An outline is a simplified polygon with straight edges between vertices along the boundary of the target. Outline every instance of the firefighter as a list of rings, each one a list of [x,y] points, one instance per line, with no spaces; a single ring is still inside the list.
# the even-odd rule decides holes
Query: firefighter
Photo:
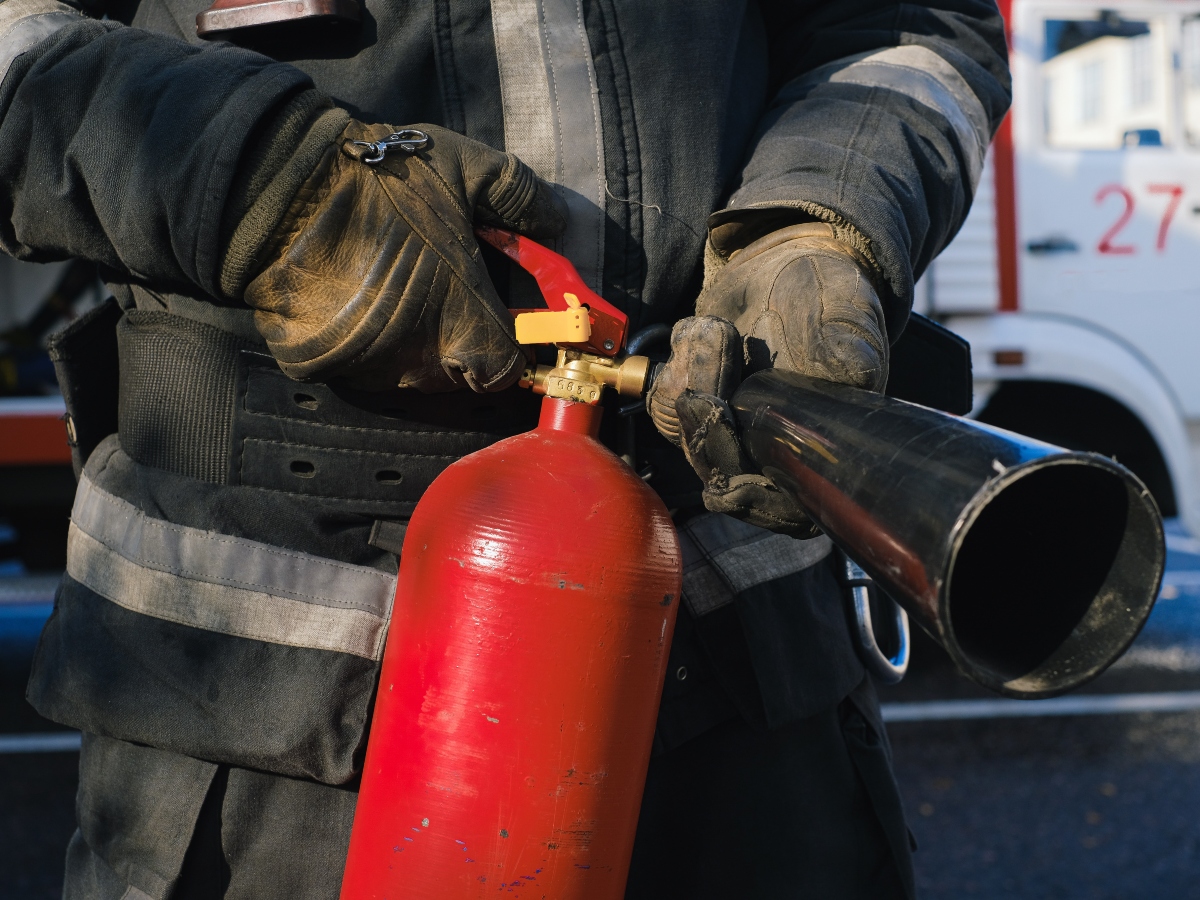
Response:
[[[43,715],[83,731],[77,829],[67,852],[66,898],[336,897],[405,520],[424,489],[451,461],[535,422],[536,399],[513,386],[523,362],[505,307],[530,306],[530,281],[475,245],[472,223],[503,225],[552,244],[637,327],[674,322],[671,362],[649,398],[638,460],[677,517],[685,556],[684,589],[628,888],[628,898],[913,897],[909,838],[873,690],[852,648],[825,538],[743,459],[724,402],[744,372],[775,365],[879,390],[911,304],[914,280],[961,225],[1009,94],[1002,23],[992,0],[647,3],[643,0],[366,0],[357,25],[282,21],[200,37],[201,0],[3,0],[0,12],[0,248],[22,260],[87,259],[98,266],[115,299],[74,323],[55,343],[80,473],[65,575],[36,657],[28,698]]]

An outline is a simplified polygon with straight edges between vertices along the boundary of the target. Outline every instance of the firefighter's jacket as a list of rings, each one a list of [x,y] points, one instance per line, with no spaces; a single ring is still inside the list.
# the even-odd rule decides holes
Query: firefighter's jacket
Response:
[[[239,163],[265,138],[255,129],[299,92],[315,85],[361,120],[395,124],[435,122],[519,155],[567,197],[572,219],[561,248],[595,289],[630,314],[632,328],[686,316],[701,284],[709,217],[714,211],[792,208],[852,230],[879,269],[889,334],[901,333],[917,276],[960,227],[1009,95],[1002,23],[991,0],[801,2],[797,0],[366,0],[360,27],[264,30],[238,38],[244,46],[198,39],[194,22],[209,0],[112,0],[79,16],[51,0],[6,0],[0,14],[0,249],[24,260],[84,258],[97,262],[120,307],[94,313],[60,348],[79,432],[114,431],[88,453],[71,521],[67,572],[38,651],[29,699],[43,714],[78,729],[203,760],[338,784],[355,779],[396,582],[395,538],[424,488],[454,459],[535,422],[536,399],[517,388],[495,395],[358,394],[333,384],[292,383],[273,364],[245,306],[219,295],[224,206]],[[736,713],[766,728],[791,722],[837,703],[864,677],[851,646],[824,538],[799,543],[714,515],[684,525],[685,601],[659,726],[659,747],[671,747]],[[656,485],[674,508],[696,505],[699,483],[642,427]],[[502,297],[529,289],[516,272],[492,266]],[[109,372],[120,401],[105,398],[94,373]],[[110,343],[121,364],[93,360]]]

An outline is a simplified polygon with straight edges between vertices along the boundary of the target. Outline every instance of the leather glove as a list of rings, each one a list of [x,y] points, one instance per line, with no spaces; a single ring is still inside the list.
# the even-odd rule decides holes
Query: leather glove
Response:
[[[343,377],[359,389],[409,387],[428,392],[451,390],[464,385],[481,392],[504,389],[519,379],[525,359],[514,337],[513,321],[489,280],[472,228],[477,221],[542,238],[556,237],[565,226],[565,208],[552,190],[516,157],[431,124],[412,126],[430,137],[425,147],[414,152],[392,149],[374,165],[364,161],[375,153],[367,144],[387,138],[396,128],[350,121],[298,192],[258,258],[266,260],[244,291],[244,300],[256,310],[255,323],[284,372],[300,381]]]
[[[704,483],[703,497],[706,508],[794,537],[813,537],[819,532],[803,511],[752,466],[738,442],[733,416],[726,402],[746,374],[774,367],[871,390],[882,391],[887,381],[889,349],[882,306],[871,280],[871,266],[863,256],[836,237],[830,225],[810,222],[773,232],[735,253],[697,299],[697,316],[679,321],[672,331],[671,356],[648,393],[647,407],[659,431],[681,448]]]

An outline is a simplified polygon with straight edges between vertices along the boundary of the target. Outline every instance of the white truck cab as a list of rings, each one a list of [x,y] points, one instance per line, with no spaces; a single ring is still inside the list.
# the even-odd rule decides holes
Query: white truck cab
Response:
[[[964,228],[918,283],[916,306],[971,341],[976,378],[974,414],[982,420],[1064,445],[1111,454],[1143,477],[1166,515],[1178,515],[1192,534],[1200,534],[1200,227],[1200,1],[1009,0],[1001,3],[1010,29],[1014,91],[1013,108],[992,149],[983,180]]]

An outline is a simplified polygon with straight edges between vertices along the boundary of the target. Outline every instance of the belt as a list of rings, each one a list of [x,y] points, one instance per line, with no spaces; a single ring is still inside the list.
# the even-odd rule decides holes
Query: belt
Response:
[[[536,425],[539,398],[518,389],[483,396],[464,392],[430,395],[410,390],[363,392],[328,384],[294,382],[282,373],[265,348],[209,325],[164,312],[132,310],[117,325],[120,362],[119,435],[123,451],[139,463],[218,484],[243,485],[326,498],[380,501],[397,505],[384,515],[405,515],[442,470],[461,457]]]

